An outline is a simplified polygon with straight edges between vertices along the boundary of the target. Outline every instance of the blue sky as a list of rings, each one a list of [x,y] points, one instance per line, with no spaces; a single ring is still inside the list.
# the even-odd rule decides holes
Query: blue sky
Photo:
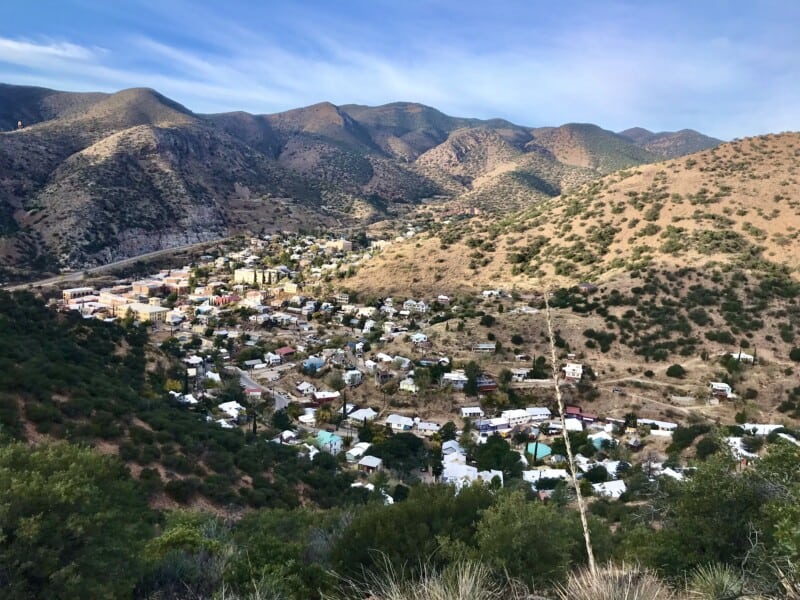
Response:
[[[241,0],[5,0],[0,18],[0,81],[78,91],[114,91],[129,87],[152,87],[197,112],[247,111],[264,114],[325,101],[376,105],[399,100],[422,102],[457,116],[502,117],[524,125],[537,126],[590,121],[615,131],[636,125],[655,130],[691,128],[726,139],[796,129],[800,113],[800,1],[632,1],[372,0],[245,1]]]

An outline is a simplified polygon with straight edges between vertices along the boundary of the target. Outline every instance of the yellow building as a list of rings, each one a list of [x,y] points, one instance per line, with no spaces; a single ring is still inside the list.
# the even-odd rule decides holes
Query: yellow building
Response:
[[[149,304],[137,303],[132,303],[123,308],[133,314],[135,320],[142,322],[148,321],[153,323],[164,322],[169,309],[165,307],[155,306]]]

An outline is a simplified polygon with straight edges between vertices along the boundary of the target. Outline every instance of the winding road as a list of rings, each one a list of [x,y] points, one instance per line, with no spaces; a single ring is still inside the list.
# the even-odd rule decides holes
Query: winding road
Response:
[[[132,265],[140,261],[181,252],[196,248],[200,248],[228,240],[235,236],[220,238],[155,251],[127,258],[84,270],[71,272],[36,281],[2,286],[6,291],[12,291],[56,285],[71,281],[80,281],[88,274],[95,274]]]

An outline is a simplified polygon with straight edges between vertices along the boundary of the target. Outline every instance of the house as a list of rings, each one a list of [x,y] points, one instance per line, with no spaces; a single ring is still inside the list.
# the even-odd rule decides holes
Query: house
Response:
[[[738,361],[743,362],[749,364],[754,364],[755,356],[751,355],[740,350],[734,353],[728,353],[732,358]]]
[[[277,366],[281,364],[281,357],[277,354],[271,352],[267,352],[264,356],[264,361],[270,366]]]
[[[507,420],[512,427],[529,423],[530,417],[525,409],[509,409],[511,410],[506,410],[501,413],[501,417]]]
[[[226,414],[233,419],[238,419],[239,415],[245,411],[246,409],[236,401],[230,401],[218,405],[219,410]]]
[[[709,387],[711,396],[718,399],[722,400],[726,400],[730,399],[735,398],[735,396],[730,385],[726,383],[722,382],[710,382]]]
[[[391,427],[392,431],[410,431],[414,425],[414,419],[396,414],[390,414],[386,420],[386,425]]]
[[[265,368],[266,364],[260,359],[253,359],[249,360],[245,360],[243,364],[249,370],[259,370]]]
[[[315,403],[320,404],[326,403],[337,399],[341,396],[340,392],[336,391],[322,391],[318,390],[312,394],[313,399]]]
[[[343,377],[344,383],[348,386],[353,387],[357,386],[361,384],[363,380],[363,375],[360,371],[356,369],[352,369],[344,372]]]
[[[425,333],[416,332],[410,336],[410,341],[416,345],[423,344],[428,342],[428,337]]]
[[[512,375],[511,380],[514,382],[522,382],[526,380],[529,373],[531,369],[523,368],[513,368],[510,370]]]
[[[358,442],[351,448],[345,454],[347,462],[354,463],[356,462],[364,455],[371,445],[369,442]]]
[[[563,469],[537,469],[533,470],[527,470],[522,472],[522,476],[523,480],[531,484],[532,488],[536,489],[540,480],[551,480],[555,479],[562,480],[568,480],[570,476],[567,470]]]
[[[645,418],[638,418],[636,422],[640,425],[649,426],[652,430],[656,430],[661,431],[670,432],[674,431],[678,427],[677,423],[663,421]]]
[[[411,369],[413,365],[412,360],[398,355],[393,358],[393,364],[402,370],[407,371]]]
[[[412,299],[408,299],[403,304],[403,310],[411,312],[421,313],[422,314],[426,313],[429,309],[428,305],[422,300],[418,301]]]
[[[488,393],[497,390],[498,386],[496,382],[488,375],[482,374],[477,379],[477,388],[480,393]]]
[[[410,377],[407,377],[399,382],[399,390],[405,392],[414,394],[418,392],[418,387],[414,381],[414,379]]]
[[[312,395],[317,392],[317,388],[312,384],[308,382],[304,381],[298,384],[297,384],[296,388],[297,392],[304,396],[308,396]]]
[[[338,435],[325,431],[319,431],[316,438],[316,445],[321,450],[336,455],[342,451],[343,443],[343,439]]]
[[[583,431],[583,424],[581,420],[577,418],[569,417],[564,420],[566,427],[567,432],[579,432]],[[548,425],[547,429],[550,431],[554,431],[559,432],[562,430],[562,425],[560,421],[551,421]]]
[[[528,413],[528,415],[531,421],[539,422],[549,420],[551,417],[551,412],[548,408],[544,407],[528,407],[524,410]]]
[[[441,451],[443,456],[447,456],[453,454],[464,455],[465,453],[463,449],[460,445],[456,440],[448,440],[442,444]]]
[[[774,431],[783,427],[782,425],[772,424],[767,424],[745,423],[742,427],[746,433],[757,436],[766,436]]]
[[[360,426],[366,422],[374,420],[379,414],[371,408],[365,408],[363,409],[358,409],[352,412],[348,416],[348,420],[355,425]]]
[[[320,370],[325,364],[325,360],[319,356],[314,355],[305,359],[302,363],[303,369],[307,372],[315,372]]]
[[[449,385],[454,390],[458,391],[462,390],[467,383],[468,379],[463,370],[455,370],[448,373],[444,373],[441,380],[441,385],[445,386]]]
[[[596,285],[588,282],[582,282],[577,286],[580,293],[585,294],[589,294],[594,293],[598,289]]]
[[[280,348],[276,349],[275,353],[281,358],[282,362],[290,358],[294,355],[295,351],[291,346],[285,346]]]
[[[358,461],[358,469],[368,474],[371,474],[381,469],[382,467],[382,459],[371,455],[367,455],[362,458]]]
[[[496,343],[491,342],[489,343],[475,343],[472,347],[472,351],[478,353],[496,353]]]
[[[496,478],[502,487],[503,483],[503,476],[502,472],[497,470],[483,471],[479,472],[477,468],[463,464],[447,462],[445,463],[442,475],[442,482],[448,484],[453,485],[459,490],[465,486],[470,485],[476,481],[481,481],[488,484],[493,482]]]
[[[417,425],[417,430],[420,435],[427,437],[429,437],[440,430],[441,426],[437,423],[420,421]]]
[[[627,490],[624,480],[614,480],[591,485],[595,495],[608,498],[617,499]]]
[[[480,418],[484,417],[484,411],[479,407],[461,407],[461,418]]]
[[[562,369],[565,373],[565,381],[569,383],[573,383],[578,382],[582,379],[583,373],[583,366],[578,363],[569,363]]]

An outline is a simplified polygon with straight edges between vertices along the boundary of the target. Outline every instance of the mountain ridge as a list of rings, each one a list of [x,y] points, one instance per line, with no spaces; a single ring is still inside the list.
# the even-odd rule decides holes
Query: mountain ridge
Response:
[[[419,103],[398,102],[376,107],[325,102],[273,114],[253,115],[242,111],[201,115],[149,88],[132,88],[113,93],[78,93],[4,84],[0,88],[0,129],[0,172],[0,261],[7,273],[91,266],[138,252],[158,250],[170,244],[247,230],[255,232],[310,226],[356,226],[397,213],[432,196],[443,195],[456,202],[496,211],[513,210],[563,192],[564,187],[625,167],[655,160],[655,155],[616,134],[593,125],[566,125],[556,128],[527,128],[502,119],[483,120],[451,116]]]

